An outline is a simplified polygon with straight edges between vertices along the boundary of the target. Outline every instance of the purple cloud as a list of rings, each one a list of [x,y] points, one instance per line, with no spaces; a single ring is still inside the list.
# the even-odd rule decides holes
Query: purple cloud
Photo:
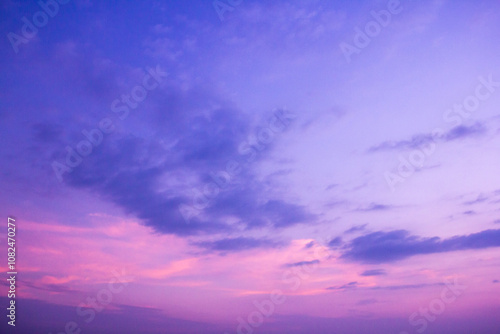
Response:
[[[479,249],[493,247],[500,247],[500,230],[488,230],[464,236],[457,236],[446,239],[441,239],[438,237],[428,238],[424,238],[411,235],[408,231],[401,230],[386,232],[376,232],[355,238],[346,247],[341,257],[347,260],[356,261],[367,263],[376,263],[393,262],[417,255],[438,253],[462,250]]]

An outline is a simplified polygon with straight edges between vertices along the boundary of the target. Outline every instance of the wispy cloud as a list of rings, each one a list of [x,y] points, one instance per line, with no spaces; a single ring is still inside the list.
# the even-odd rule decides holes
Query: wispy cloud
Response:
[[[475,123],[474,125],[468,126],[461,125],[453,128],[443,135],[442,139],[447,142],[470,137],[478,137],[486,134],[487,130],[483,124],[479,123]]]
[[[292,263],[285,264],[285,267],[299,267],[307,265],[311,265],[318,264],[321,262],[318,260],[312,260],[310,261],[303,261]]]
[[[432,283],[430,284],[419,284],[399,285],[379,286],[371,287],[368,289],[375,290],[387,290],[392,291],[396,290],[417,289],[436,286],[443,286],[446,284],[444,283]]]
[[[368,224],[362,224],[364,225],[359,225],[353,226],[353,227],[349,229],[344,232],[345,234],[349,234],[359,232],[365,230]]]
[[[390,210],[390,209],[394,208],[394,206],[376,203],[371,203],[370,205],[356,209],[356,211],[363,212],[382,211]]]
[[[328,244],[329,247],[337,247],[341,245],[342,245],[342,238],[340,237],[335,237],[335,238],[329,241]]]
[[[326,288],[328,290],[345,290],[354,289],[358,287],[358,282],[354,281],[340,286],[334,286]]]
[[[385,275],[387,274],[385,270],[381,269],[374,269],[370,270],[367,270],[361,273],[360,275],[363,276],[380,276]]]
[[[326,288],[328,290],[351,290],[355,289],[374,290],[382,290],[393,291],[397,290],[418,289],[436,286],[444,286],[446,283],[441,283],[419,284],[397,285],[381,286],[362,286],[357,283],[359,282],[352,282],[339,286],[334,286]]]
[[[386,232],[375,232],[353,239],[347,246],[341,257],[347,260],[356,261],[367,263],[380,263],[397,261],[416,255],[448,252],[460,250],[479,249],[493,247],[500,247],[500,230],[487,230],[472,234],[444,239],[438,237],[426,238],[411,235],[408,231],[401,230]]]
[[[476,199],[468,201],[466,201],[462,204],[467,205],[472,205],[485,202],[486,201],[490,198],[489,197],[483,194],[479,194]]]
[[[210,241],[198,242],[194,244],[196,245],[205,248],[211,251],[224,252],[235,252],[249,250],[259,248],[273,248],[282,245],[281,243],[267,239],[261,239],[245,237],[239,237],[233,238],[222,239],[214,241]]]
[[[440,135],[430,134],[420,134],[412,136],[410,139],[397,141],[386,141],[380,144],[373,146],[368,149],[368,152],[375,152],[395,150],[399,151],[417,149],[434,142],[449,142],[472,137],[473,138],[483,136],[487,131],[486,127],[480,123],[475,123],[469,126],[463,125],[457,126]]]

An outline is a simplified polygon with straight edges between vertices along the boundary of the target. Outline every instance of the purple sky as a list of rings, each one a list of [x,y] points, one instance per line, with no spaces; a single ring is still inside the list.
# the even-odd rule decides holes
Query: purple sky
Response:
[[[500,177],[500,66],[500,3],[491,0],[469,1],[278,1],[238,0],[176,1],[4,0],[0,5],[0,68],[1,188],[0,207],[5,219],[10,215],[18,219],[18,321],[15,331],[2,320],[1,333],[238,333],[441,334],[500,333],[500,301]],[[4,282],[0,304],[7,305],[7,286]],[[3,241],[7,240],[6,228],[0,232]]]

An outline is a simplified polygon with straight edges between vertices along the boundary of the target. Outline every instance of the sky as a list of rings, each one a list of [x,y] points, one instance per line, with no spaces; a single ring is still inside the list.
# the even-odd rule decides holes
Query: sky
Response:
[[[498,175],[500,138],[500,3],[492,0],[452,0],[268,1],[255,0],[129,1],[59,0],[27,1],[3,0],[0,5],[0,143],[0,208],[5,226],[0,229],[2,247],[7,258],[7,217],[16,219],[16,327],[3,315],[1,333],[120,333],[127,334],[188,333],[395,334],[495,334],[500,332],[500,179]],[[1,260],[2,284],[0,303],[5,311],[10,304],[7,262]]]

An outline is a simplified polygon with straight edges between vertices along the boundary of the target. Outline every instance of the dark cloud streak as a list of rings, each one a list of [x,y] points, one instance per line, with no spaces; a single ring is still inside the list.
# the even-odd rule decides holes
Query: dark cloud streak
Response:
[[[454,127],[444,134],[421,134],[415,135],[408,140],[392,141],[386,141],[380,144],[373,146],[368,149],[368,153],[396,150],[408,150],[419,149],[434,142],[448,142],[473,137],[480,137],[486,133],[486,127],[480,123],[476,123],[469,126],[462,125]]]
[[[438,237],[426,238],[410,235],[409,231],[401,230],[386,232],[376,232],[355,238],[345,247],[341,258],[352,261],[367,263],[381,263],[392,262],[405,259],[412,256],[418,255],[439,253],[463,250],[482,249],[492,247],[500,247],[500,230],[487,230],[480,232],[462,236],[457,236],[446,239],[442,239]]]

